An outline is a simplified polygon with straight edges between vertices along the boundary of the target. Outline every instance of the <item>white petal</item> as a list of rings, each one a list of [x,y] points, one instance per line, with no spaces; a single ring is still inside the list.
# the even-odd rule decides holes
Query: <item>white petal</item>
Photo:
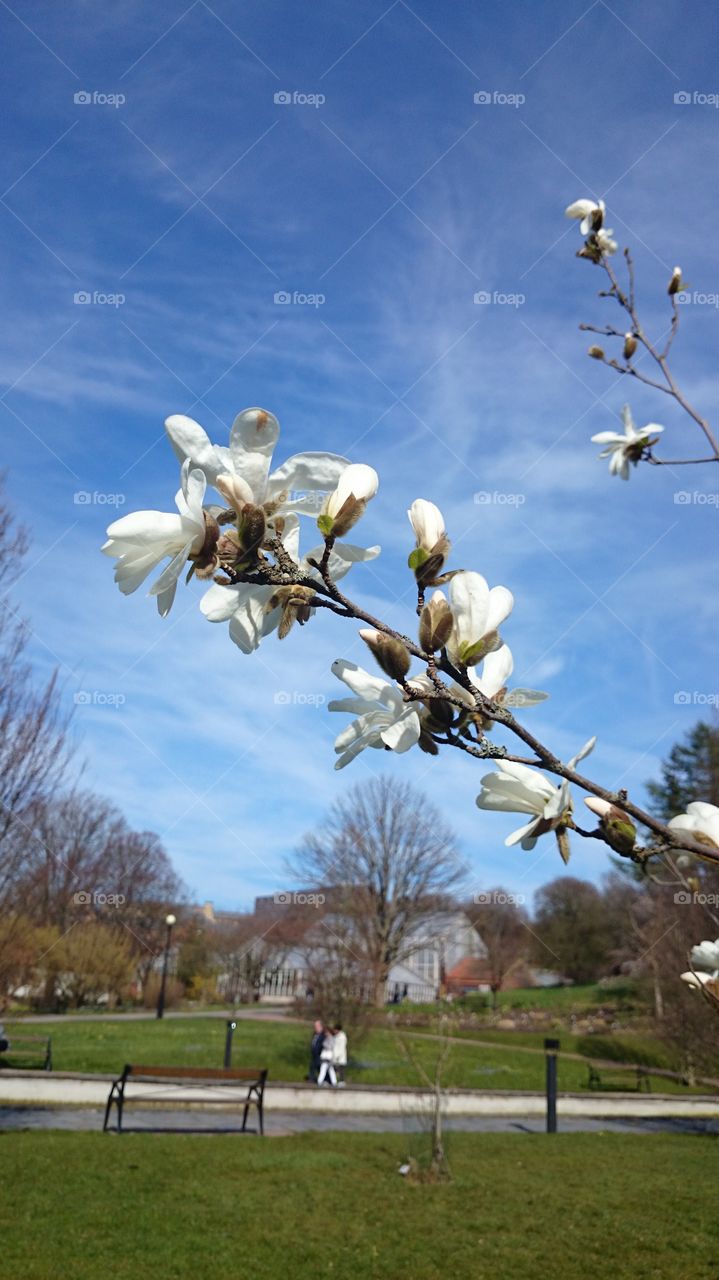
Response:
[[[108,538],[113,539],[121,539],[139,548],[148,548],[152,545],[164,542],[170,544],[183,536],[182,517],[178,514],[147,510],[130,513],[111,524],[107,530]]]
[[[482,791],[476,799],[477,806],[483,810],[518,813],[528,813],[539,817],[542,810],[535,797],[525,797],[518,786],[515,790],[506,787],[506,794],[500,789],[494,787]]]
[[[571,218],[575,219],[579,218],[583,219],[594,211],[597,207],[595,202],[586,198],[582,198],[569,205],[565,210],[565,216]]]
[[[230,469],[228,450],[212,444],[203,428],[194,420],[184,415],[172,415],[165,420],[165,427],[173,449],[180,462],[184,462],[187,458],[206,475],[208,482],[213,484],[219,473]]]
[[[496,631],[511,613],[514,603],[514,598],[511,592],[505,586],[496,586],[489,592],[489,607],[486,626],[486,632]]]
[[[380,735],[386,746],[399,753],[404,753],[416,744],[420,736],[420,722],[419,717],[415,709],[410,707],[405,714],[382,730]]]
[[[430,552],[445,532],[445,523],[441,511],[433,502],[420,498],[413,502],[407,514],[417,540],[417,544]]]
[[[694,816],[699,819],[714,823],[719,821],[719,807],[707,802],[695,801],[688,804],[687,811],[690,815]]]
[[[348,459],[335,454],[319,452],[308,452],[292,456],[270,475],[267,488],[267,498],[274,498],[282,492],[288,493],[288,499],[283,505],[283,511],[295,511],[299,513],[316,516],[320,512],[325,496],[334,490],[342,474],[349,465]]]
[[[122,594],[131,594],[139,587],[164,556],[164,549],[160,555],[155,549],[146,555],[123,555],[118,561],[115,568],[114,578]]]
[[[596,734],[586,742],[579,751],[568,763],[569,769],[575,769],[577,764],[591,753],[596,745],[597,739]]]
[[[215,582],[205,593],[200,600],[200,609],[204,616],[210,621],[215,623],[228,621],[243,604],[247,596],[258,588],[243,583],[224,586]]]
[[[230,637],[243,653],[253,652],[258,646],[265,632],[264,628],[271,615],[265,615],[265,605],[267,588],[254,588],[251,595],[247,596],[233,615],[230,621],[229,631]],[[280,610],[274,610],[273,614],[279,614]],[[259,594],[263,593],[264,598]]]
[[[335,497],[338,511],[350,495],[360,500],[368,501],[376,495],[379,485],[379,478],[377,472],[369,465],[360,463],[347,466],[342,473],[335,490]]]
[[[584,797],[584,802],[588,809],[596,815],[600,817],[604,817],[610,812],[612,805],[607,801],[599,797]]]
[[[521,688],[515,688],[508,693],[504,700],[504,705],[508,707],[528,707],[536,705],[548,699],[550,695],[545,692]]]
[[[518,762],[501,759],[497,763],[502,774],[522,782],[528,789],[546,797],[556,789],[553,783],[535,768]]]
[[[360,667],[346,660],[340,659],[332,663],[331,669],[334,675],[343,680],[354,693],[363,698],[373,702],[378,702],[391,688],[395,693],[392,686],[385,680],[370,674]]]
[[[505,839],[504,843],[506,847],[510,847],[518,843],[522,842],[522,847],[528,850],[534,847],[536,840],[532,835],[540,819],[536,818],[534,820],[512,833]]]
[[[493,698],[498,691],[505,687],[513,670],[513,657],[508,646],[504,644],[499,648],[485,657],[482,666],[482,673],[479,681],[473,680],[477,687],[488,697]]]
[[[149,595],[159,595],[172,585],[176,586],[178,578],[187,560],[193,541],[189,541],[177,553],[166,567],[152,586]]]
[[[267,479],[273,451],[279,438],[280,431],[279,424],[274,415],[260,408],[250,408],[237,415],[233,423],[230,434],[230,452],[233,469],[250,485],[257,503],[265,502],[267,494]]]
[[[609,431],[605,431],[594,434],[591,438],[591,443],[602,444],[611,444],[623,447],[625,443],[625,438],[617,433]]]
[[[369,548],[362,548],[339,540],[333,548],[328,561],[328,571],[333,581],[339,581],[349,572],[354,563],[365,562],[375,559],[381,553],[381,547],[377,545]],[[324,546],[319,546],[309,552],[305,560],[321,560],[324,552]],[[318,570],[308,567],[311,576],[316,578],[320,576]]]
[[[490,591],[486,581],[482,575],[469,571],[464,571],[455,575],[449,586],[450,605],[455,621],[455,627],[458,645],[478,641],[485,633],[489,609]]]
[[[328,704],[327,709],[331,712],[345,712],[356,716],[360,716],[374,713],[377,709],[377,705],[376,701],[369,701],[360,697],[331,700]]]

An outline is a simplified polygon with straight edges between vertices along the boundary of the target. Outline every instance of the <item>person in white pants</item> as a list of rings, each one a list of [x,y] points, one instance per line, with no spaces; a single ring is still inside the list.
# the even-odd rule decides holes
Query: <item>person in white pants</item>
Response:
[[[339,1087],[344,1087],[345,1083],[345,1071],[347,1063],[347,1036],[343,1029],[341,1024],[337,1024],[334,1029],[333,1042],[333,1063],[336,1069],[337,1078]]]
[[[330,1030],[326,1028],[320,1056],[320,1070],[317,1082],[318,1086],[322,1086],[327,1077],[331,1086],[335,1087],[337,1083],[337,1079],[333,1060],[334,1056],[334,1038]]]

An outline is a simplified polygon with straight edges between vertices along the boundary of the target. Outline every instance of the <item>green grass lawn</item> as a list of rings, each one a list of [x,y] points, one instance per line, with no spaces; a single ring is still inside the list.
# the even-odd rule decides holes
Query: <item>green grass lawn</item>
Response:
[[[625,979],[617,979],[604,984],[595,983],[562,987],[508,989],[497,994],[497,1007],[498,1011],[525,1010],[541,1011],[563,1017],[572,1013],[583,1014],[601,1009],[613,1009],[617,1014],[645,1012],[647,1007],[646,999],[638,989],[637,984]],[[455,999],[450,1006],[455,1013],[469,1012],[485,1013],[492,1009],[492,996],[487,994],[478,993]],[[389,1017],[399,1009],[402,1013],[434,1013],[447,1010],[447,1003],[405,1004],[389,1007],[386,1011]]]
[[[106,1022],[71,1021],[31,1026],[32,1034],[52,1034],[54,1070],[63,1071],[119,1073],[126,1062],[172,1065],[221,1066],[223,1061],[225,1024],[224,1018],[178,1019],[131,1021],[120,1019]],[[543,1055],[522,1052],[521,1045],[541,1046],[541,1034],[477,1032],[477,1037],[495,1041],[488,1049],[471,1044],[454,1046],[442,1080],[447,1086],[493,1089],[543,1090],[545,1069]],[[233,1047],[234,1066],[267,1066],[272,1081],[300,1081],[307,1073],[310,1030],[301,1024],[243,1020],[238,1024]],[[375,1029],[358,1045],[349,1044],[352,1062],[347,1073],[348,1082],[384,1085],[418,1085],[422,1082],[415,1066],[407,1059],[397,1034],[389,1029]],[[588,1073],[586,1064],[559,1056],[559,1088],[574,1091],[586,1089]],[[403,1032],[404,1037],[427,1070],[431,1070],[437,1051],[435,1042]],[[683,1086],[657,1079],[652,1086],[658,1092],[687,1091]],[[577,1037],[561,1036],[565,1050],[577,1050]],[[27,1060],[7,1054],[7,1066],[27,1066]],[[13,1024],[7,1023],[11,1039]]]
[[[396,1171],[409,1150],[404,1135],[310,1134],[261,1140],[245,1137],[81,1134],[28,1132],[0,1134],[3,1191],[0,1200],[0,1235],[3,1273],[29,1280],[97,1280],[105,1275],[117,1280],[330,1280],[544,1280],[717,1280],[719,1265],[715,1193],[716,1139],[703,1137],[609,1135],[451,1134],[448,1146],[454,1181],[443,1185],[410,1185]]]

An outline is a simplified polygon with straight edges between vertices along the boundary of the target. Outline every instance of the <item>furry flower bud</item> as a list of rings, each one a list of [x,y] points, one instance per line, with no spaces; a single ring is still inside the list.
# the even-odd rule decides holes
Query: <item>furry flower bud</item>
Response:
[[[598,797],[585,797],[584,802],[588,809],[600,818],[600,828],[611,848],[621,855],[626,856],[632,853],[636,839],[636,828],[628,815],[622,810],[608,801]]]
[[[453,616],[448,603],[443,593],[439,590],[434,592],[430,600],[424,607],[420,616],[419,625],[419,642],[424,652],[429,654],[445,647],[452,632]]]
[[[403,644],[398,639],[373,629],[361,629],[359,633],[361,637],[369,647],[379,666],[393,680],[403,682],[408,673],[411,661],[409,653]]]
[[[262,507],[248,503],[243,507],[238,520],[238,535],[241,549],[244,554],[257,551],[264,541],[266,530],[266,516]]]

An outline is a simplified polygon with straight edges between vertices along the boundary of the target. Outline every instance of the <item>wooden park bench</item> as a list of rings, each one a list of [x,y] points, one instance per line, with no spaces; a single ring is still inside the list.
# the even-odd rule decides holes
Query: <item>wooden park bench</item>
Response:
[[[39,1065],[40,1069],[47,1071],[52,1071],[52,1044],[51,1037],[19,1034],[7,1028],[0,1040],[0,1065],[5,1066],[11,1060],[14,1067],[18,1058],[24,1059],[29,1058],[35,1059],[35,1063],[26,1063],[25,1066]]]
[[[103,1130],[107,1132],[111,1110],[114,1103],[117,1111],[116,1132],[121,1133],[125,1102],[177,1102],[177,1098],[171,1096],[176,1086],[216,1089],[216,1096],[201,1099],[201,1103],[227,1105],[227,1088],[247,1085],[247,1093],[239,1105],[243,1106],[242,1132],[255,1132],[246,1129],[248,1113],[251,1106],[257,1107],[259,1134],[263,1135],[263,1099],[268,1070],[255,1068],[219,1068],[156,1066],[126,1064],[122,1073],[112,1084],[106,1107]],[[161,1085],[168,1086],[165,1097],[156,1087],[144,1094],[133,1089],[130,1097],[125,1097],[127,1083]]]
[[[618,1067],[614,1068],[604,1065],[589,1063],[588,1068],[589,1072],[588,1083],[588,1088],[595,1090],[607,1090],[642,1091],[651,1092],[650,1072],[647,1068],[638,1065],[634,1067]]]

